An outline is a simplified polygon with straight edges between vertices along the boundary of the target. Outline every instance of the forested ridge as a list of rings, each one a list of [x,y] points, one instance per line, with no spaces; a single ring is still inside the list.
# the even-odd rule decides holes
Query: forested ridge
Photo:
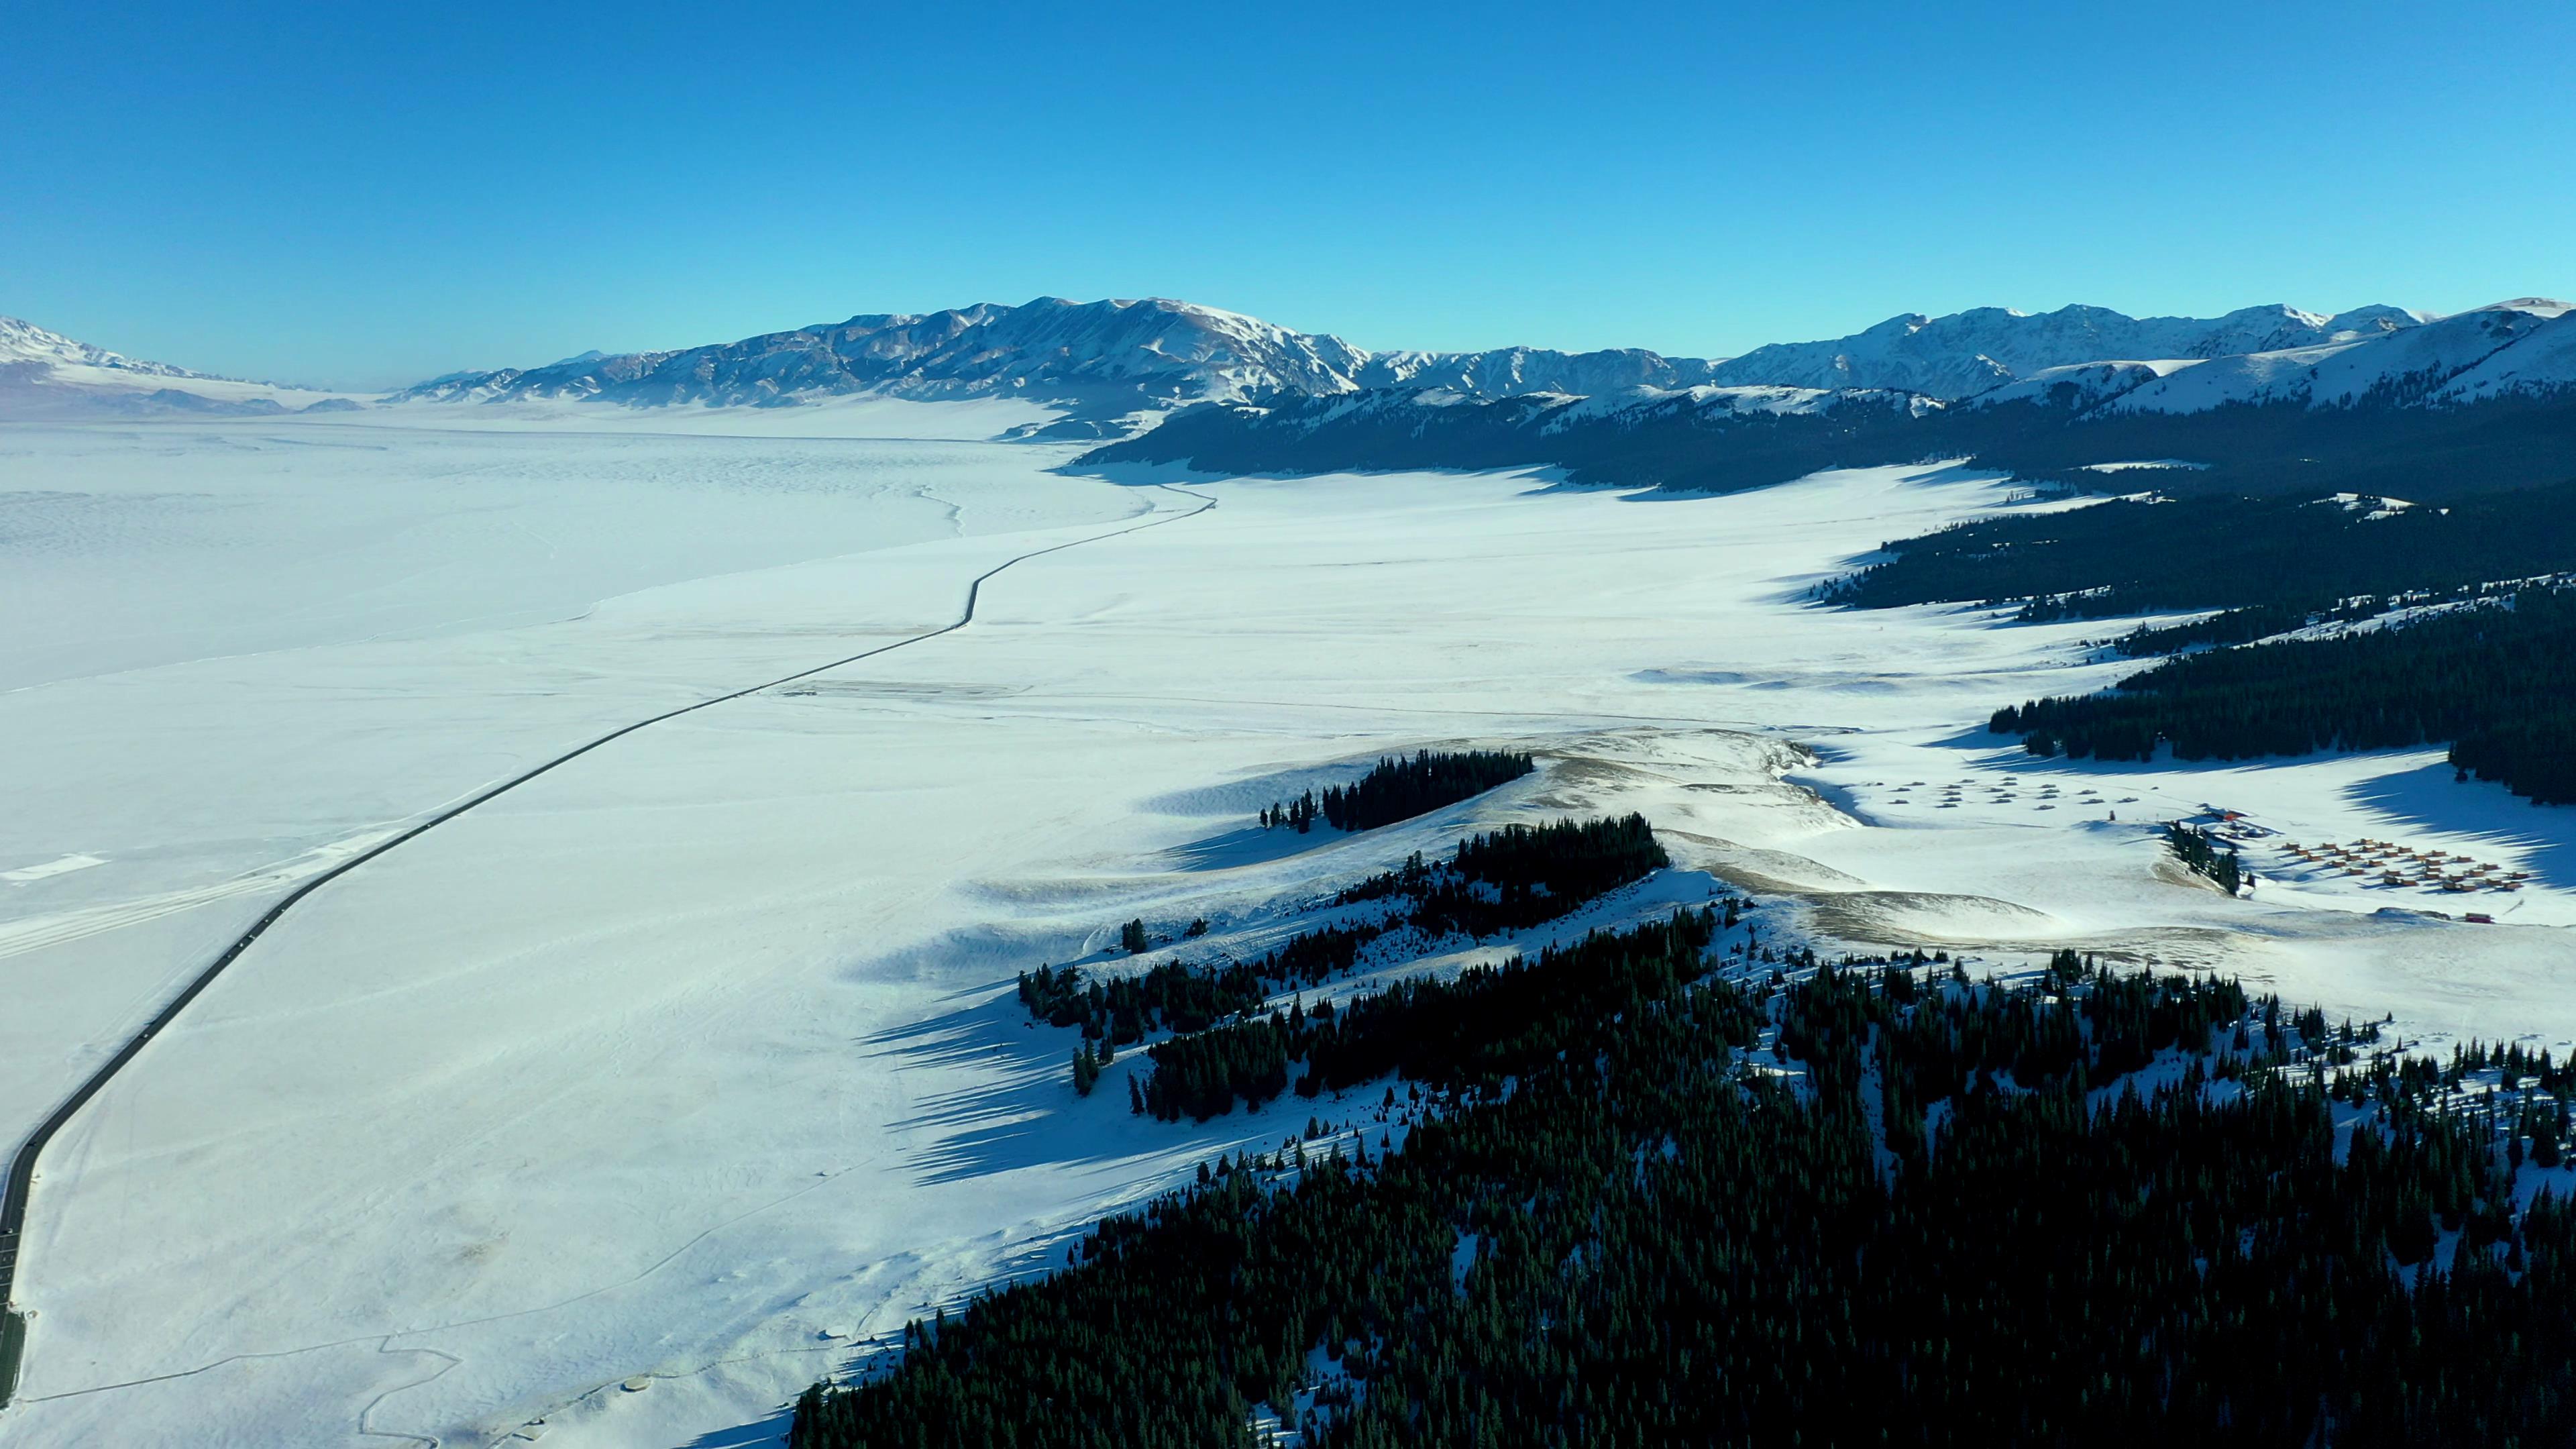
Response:
[[[1458,931],[1478,938],[1549,921],[1604,893],[1641,878],[1671,863],[1642,814],[1580,822],[1569,818],[1537,826],[1514,824],[1461,840],[1450,862],[1428,864],[1418,852],[1400,868],[1368,878],[1340,892],[1337,905],[1401,896],[1410,903],[1402,920],[1432,936]]]
[[[2544,803],[2576,803],[2576,588],[2535,588],[2408,623],[2325,638],[2265,642],[2182,656],[2120,681],[2113,693],[2039,700],[1997,711],[1988,723],[1997,732],[2021,734],[2033,754],[2146,760],[2168,742],[2177,758],[2228,760],[2329,750],[2400,748],[2449,741],[2454,765]]]
[[[2158,474],[2158,485],[2178,493],[2312,497],[2341,491],[2440,501],[2479,491],[2564,482],[2570,475],[2569,436],[2576,428],[2576,391],[2441,407],[2407,406],[2387,397],[2348,407],[2310,407],[2300,401],[2231,404],[2193,413],[2085,411],[2071,388],[2049,399],[1933,405],[1903,393],[1864,390],[1812,411],[1712,408],[1690,391],[1616,407],[1540,393],[1477,402],[1447,397],[1425,401],[1413,389],[1211,403],[1183,409],[1145,433],[1086,453],[1079,463],[1186,462],[1210,472],[1253,473],[1556,466],[1580,481],[1720,493],[1786,482],[1822,469],[1965,459],[1983,467],[2099,492],[2128,491],[2137,475],[2091,472],[2090,464],[2178,457],[2204,466]]]
[[[1303,1065],[1293,1089],[1301,1098],[1351,1088],[1391,1073],[1453,1089],[1472,1083],[1490,1084],[1533,1065],[1528,1053],[1555,1049],[1569,1020],[1593,1019],[1671,994],[1674,971],[1695,961],[1718,929],[1719,910],[1712,908],[1618,935],[1593,934],[1569,947],[1548,946],[1536,957],[1468,969],[1450,981],[1410,978],[1359,995],[1340,1008],[1323,1001],[1310,1013],[1303,1004],[1158,1043],[1148,1050],[1153,1066],[1132,1103],[1135,1110],[1168,1119],[1204,1119],[1231,1111],[1238,1100],[1257,1107],[1287,1091],[1291,1065]]]
[[[2243,611],[2226,622],[2163,638],[2161,646],[2238,642],[2291,628],[2353,602],[2428,591],[2444,593],[2576,569],[2576,482],[2461,498],[2444,507],[2390,508],[2378,500],[2201,497],[2154,501],[2121,499],[2053,512],[1992,517],[1881,546],[1889,556],[1818,591],[1828,601],[1870,608],[1942,602],[2020,603],[2024,619],[2089,618],[2203,609]]]
[[[1309,1151],[1313,1126],[1093,1232],[1065,1272],[999,1289],[907,1331],[899,1365],[853,1385],[817,1385],[797,1403],[791,1446],[1250,1446],[1257,1405],[1315,1444],[2549,1445],[2576,1438],[2576,1215],[2548,1191],[2519,1208],[2512,1176],[2563,1161],[2571,1075],[2546,1053],[2471,1047],[2441,1065],[2213,978],[2114,973],[2062,952],[2045,973],[2009,988],[1915,956],[1769,969],[1710,912],[1687,912],[1479,980],[1419,986],[1404,1031],[1382,1071],[1410,1078],[1406,1138]],[[1546,1009],[1490,1011],[1478,1000],[1516,974],[1551,997]]]
[[[1232,1110],[1238,1099],[1256,1106],[1285,1092],[1292,1060],[1310,1064],[1296,1087],[1303,1096],[1384,1070],[1351,1065],[1383,1057],[1386,1022],[1399,1011],[1410,986],[1400,983],[1385,995],[1363,997],[1337,1022],[1331,1005],[1320,1002],[1311,1018],[1301,1002],[1264,1017],[1258,1009],[1282,992],[1319,984],[1351,968],[1368,943],[1399,929],[1410,929],[1419,943],[1461,933],[1475,938],[1552,921],[1670,864],[1642,814],[1511,826],[1463,838],[1449,860],[1429,863],[1417,851],[1398,869],[1363,880],[1335,896],[1336,907],[1392,900],[1398,909],[1381,919],[1334,922],[1299,932],[1257,960],[1201,968],[1173,959],[1133,976],[1086,983],[1078,967],[1043,967],[1018,977],[1018,998],[1034,1018],[1084,1030],[1071,1064],[1076,1087],[1087,1096],[1116,1049],[1167,1028],[1175,1037],[1149,1048],[1156,1069],[1141,1085],[1130,1080],[1133,1109],[1166,1118],[1204,1118]]]

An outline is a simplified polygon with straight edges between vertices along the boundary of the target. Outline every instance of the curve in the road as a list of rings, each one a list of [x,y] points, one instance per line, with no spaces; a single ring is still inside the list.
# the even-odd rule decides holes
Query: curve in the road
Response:
[[[959,617],[949,625],[642,719],[591,740],[451,806],[304,883],[277,902],[71,1094],[17,1148],[0,1194],[0,1408],[14,1398],[27,1332],[26,1318],[14,1306],[14,1282],[37,1159],[54,1136],[161,1032],[254,943],[298,903],[328,883],[414,839],[596,749],[650,726],[952,633],[973,622],[982,585],[1013,566],[1041,556],[1194,517],[1215,507],[1217,500],[1166,484],[1155,485],[1199,503],[1194,509],[1013,556],[972,579]]]

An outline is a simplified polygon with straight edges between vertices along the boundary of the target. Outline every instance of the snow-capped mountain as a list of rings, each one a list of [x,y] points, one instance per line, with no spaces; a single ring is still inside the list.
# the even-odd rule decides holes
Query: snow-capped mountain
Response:
[[[2241,309],[2214,319],[2167,317],[2134,318],[2106,308],[2074,305],[2032,315],[2005,308],[1979,308],[1939,317],[1901,315],[1850,337],[1760,347],[1715,367],[1712,380],[1724,384],[1775,384],[1822,388],[1848,387],[1897,388],[1949,399],[1974,396],[2045,369],[2116,359],[2200,359],[2360,340],[2422,325],[2426,315],[2392,306],[2370,306],[2328,316],[2279,305]]]
[[[2569,344],[2568,304],[2544,299],[2520,299],[2434,319],[2408,329],[2320,345],[2219,357],[2170,370],[2101,404],[2111,412],[2192,413],[2230,404],[2298,402],[2313,408],[2434,405],[2576,386],[2576,347]]]
[[[337,410],[358,406],[346,397],[214,375],[162,363],[134,359],[14,318],[0,317],[0,416],[45,417],[192,415],[271,415],[300,410]]]
[[[77,367],[119,372],[145,377],[221,381],[233,381],[161,363],[137,360],[62,335],[17,318],[0,316],[0,365],[29,364],[45,367]]]
[[[1052,403],[1095,418],[1161,411],[1190,402],[1434,387],[1477,400],[1555,392],[1582,396],[1715,385],[1909,391],[1944,400],[1981,395],[2053,369],[2124,359],[2196,360],[2343,345],[2401,334],[2433,320],[2409,309],[2378,305],[2326,316],[2281,306],[2246,308],[2218,318],[2132,317],[2100,307],[2072,306],[2038,315],[1987,307],[1936,318],[1904,315],[1850,337],[1767,346],[1730,360],[1672,357],[1636,348],[1573,353],[1520,346],[1475,352],[1367,351],[1331,335],[1298,332],[1237,313],[1165,299],[1079,303],[1044,297],[1019,307],[984,304],[923,315],[872,315],[679,351],[580,356],[543,367],[448,375],[397,393],[395,400],[592,399],[638,405],[778,405],[862,392],[926,399],[1001,396]]]
[[[1477,352],[1367,351],[1328,334],[1302,333],[1241,314],[1164,299],[1077,302],[1047,297],[1016,307],[985,304],[922,315],[877,314],[690,349],[608,355],[591,351],[534,368],[454,373],[396,392],[387,401],[602,401],[637,406],[780,406],[860,393],[925,400],[1004,397],[1048,405],[1071,415],[1054,433],[1115,437],[1193,403],[1366,398],[1372,417],[1523,397],[1550,398],[1557,429],[1597,419],[1813,415],[1840,405],[1835,399],[1907,394],[1929,403],[2034,404],[2075,417],[2197,413],[2230,404],[2296,402],[2311,407],[2446,407],[2576,388],[2576,326],[2565,303],[2526,298],[2447,317],[2376,305],[2327,316],[2278,306],[2243,309],[2215,319],[2141,318],[2081,305],[2034,316],[1999,308],[1895,319],[1848,338],[1768,346],[1722,362],[1625,348],[1575,353],[1519,346]],[[0,319],[0,404],[15,412],[266,412],[353,402],[127,358],[14,319]],[[1334,410],[1289,409],[1248,428],[1275,437],[1278,425],[1343,425]]]
[[[1719,362],[1695,358],[1666,357],[1644,349],[1614,349],[1575,354],[1523,346],[1469,353],[1401,351],[1372,354],[1352,378],[1360,389],[1441,387],[1467,397],[1500,397],[1539,393],[1588,395],[1619,392],[1638,387],[1678,389],[1712,382]]]
[[[593,399],[631,404],[778,405],[861,391],[924,399],[1006,396],[1114,413],[1271,394],[1336,395],[1384,385],[1446,386],[1479,397],[1706,381],[1711,364],[1633,349],[1577,354],[1517,347],[1477,353],[1367,352],[1331,335],[1301,333],[1237,313],[1164,299],[1073,302],[1045,297],[1018,307],[984,304],[923,315],[878,314],[679,351],[581,357],[540,368],[449,375],[399,392],[396,400]]]
[[[2448,317],[2366,318],[2367,326],[2326,326],[2354,317],[2313,319],[2335,342],[2201,359],[2096,360],[2045,367],[1958,400],[1916,389],[1761,385],[1635,387],[1578,397],[1555,391],[1493,401],[1450,388],[1389,388],[1330,398],[1271,397],[1179,412],[1154,431],[1089,455],[1100,462],[1178,462],[1229,473],[1556,464],[1580,479],[1711,489],[1758,486],[1829,466],[1966,457],[2025,476],[2097,485],[2102,465],[2143,458],[2188,460],[2193,488],[2261,493],[2297,488],[2413,497],[2565,478],[2576,456],[2576,313],[2563,303],[2526,298]]]

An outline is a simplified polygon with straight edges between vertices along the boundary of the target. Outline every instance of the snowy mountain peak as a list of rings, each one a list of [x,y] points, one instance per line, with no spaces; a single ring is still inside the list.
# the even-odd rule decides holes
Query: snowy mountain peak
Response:
[[[1980,307],[1938,317],[1904,314],[1843,338],[1760,347],[1715,369],[1718,383],[1903,389],[1945,398],[1970,397],[2047,369],[2119,359],[2202,359],[2352,340],[2423,324],[2426,315],[2390,306],[2370,306],[2328,316],[2276,304],[2245,308],[2211,319],[2171,317],[2134,318],[2108,308],[2077,304],[2035,315],[2004,307]]]
[[[1046,295],[1015,307],[985,304],[927,314],[863,314],[847,320],[680,351],[578,358],[536,369],[450,374],[396,393],[403,400],[599,399],[631,404],[778,405],[857,391],[927,399],[1000,395],[1061,405],[1095,416],[1113,417],[1195,401],[1243,399],[1273,393],[1324,397],[1377,387],[1447,387],[1476,398],[1543,392],[1589,393],[1639,386],[1687,386],[1708,381],[1714,364],[1633,349],[1574,354],[1518,346],[1477,353],[1369,352],[1328,334],[1302,333],[1240,313],[1164,298],[1075,301]]]
[[[49,367],[65,366],[98,368],[141,375],[184,379],[213,380],[210,375],[155,362],[133,359],[59,334],[18,318],[0,316],[0,364],[31,363]]]
[[[2561,300],[2537,297],[2525,297],[2489,304],[2475,311],[2508,311],[2521,312],[2544,318],[2556,318],[2576,309],[2576,305]]]

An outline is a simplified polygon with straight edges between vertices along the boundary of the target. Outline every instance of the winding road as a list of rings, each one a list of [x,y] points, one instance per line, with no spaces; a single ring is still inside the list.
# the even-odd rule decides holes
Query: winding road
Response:
[[[1214,508],[1218,500],[1168,484],[1153,485],[1198,503],[1195,508],[1014,556],[972,578],[959,617],[948,625],[635,721],[580,745],[448,807],[302,884],[266,911],[49,1115],[18,1147],[0,1191],[0,1393],[0,1408],[14,1398],[28,1334],[28,1318],[15,1307],[14,1285],[37,1163],[46,1146],[94,1097],[253,944],[301,901],[330,882],[422,835],[615,740],[660,723],[953,633],[973,623],[982,585],[1011,567],[1046,555],[1191,518]]]

